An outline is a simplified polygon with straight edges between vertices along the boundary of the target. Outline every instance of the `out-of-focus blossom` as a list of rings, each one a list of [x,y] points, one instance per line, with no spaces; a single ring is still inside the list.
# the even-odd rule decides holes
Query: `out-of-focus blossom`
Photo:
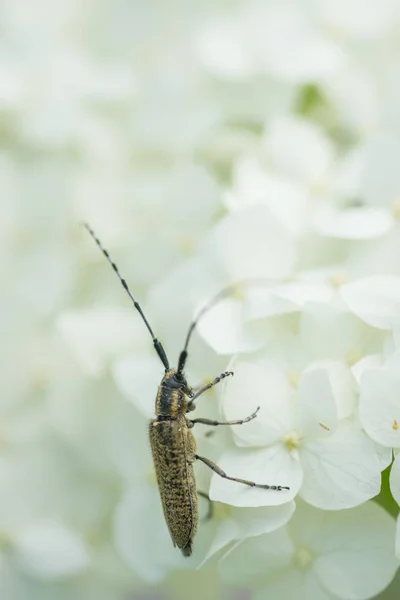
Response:
[[[385,588],[391,581],[398,567],[398,562],[393,554],[392,548],[395,529],[394,520],[380,507],[370,502],[352,510],[336,512],[325,512],[300,503],[293,518],[287,526],[275,532],[244,541],[221,561],[220,570],[225,581],[242,585],[250,582],[256,588],[255,597],[261,599],[266,595],[281,596],[290,600],[303,596],[322,600],[339,598],[343,600],[370,598]]]

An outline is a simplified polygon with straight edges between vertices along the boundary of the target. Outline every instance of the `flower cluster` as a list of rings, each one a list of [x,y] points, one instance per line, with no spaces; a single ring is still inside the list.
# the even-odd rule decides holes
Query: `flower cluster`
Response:
[[[1,193],[0,218],[2,368],[0,403],[0,595],[8,599],[117,600],[156,590],[164,598],[187,598],[185,571],[190,571],[192,597],[205,598],[205,580],[214,598],[228,585],[249,590],[253,599],[367,600],[383,592],[398,597],[400,553],[400,100],[399,56],[400,6],[397,0],[250,0],[234,2],[110,2],[5,0],[1,5],[0,76]],[[280,491],[258,489],[225,480],[202,465],[196,466],[198,490],[210,492],[214,518],[206,520],[207,504],[199,499],[201,521],[190,560],[173,548],[162,514],[147,438],[147,421],[154,413],[154,397],[163,372],[147,330],[97,247],[78,223],[88,221],[111,253],[174,364],[194,314],[224,286],[234,283],[236,289],[202,317],[189,347],[187,378],[194,387],[228,369],[235,373],[199,399],[196,415],[222,420],[243,419],[260,407],[257,418],[241,426],[194,429],[199,452],[217,462],[230,476],[291,488]]]

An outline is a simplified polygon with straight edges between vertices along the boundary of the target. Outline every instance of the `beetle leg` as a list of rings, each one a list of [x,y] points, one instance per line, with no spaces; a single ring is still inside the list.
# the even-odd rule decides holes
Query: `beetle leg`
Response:
[[[216,473],[223,478],[250,486],[264,489],[269,489],[279,491],[286,489],[287,490],[291,489],[289,487],[277,485],[259,484],[248,480],[230,477],[215,463],[209,459],[195,454],[194,458],[202,462]]]
[[[203,424],[211,426],[244,424],[252,420],[256,417],[260,407],[258,407],[255,412],[246,418],[241,420],[234,420],[230,421],[222,422],[216,420],[212,420],[205,418],[200,418],[191,420],[187,420],[189,428],[193,427],[197,423]]]
[[[188,410],[192,410],[189,408],[192,404],[196,398],[197,398],[205,392],[220,382],[220,381],[229,376],[233,376],[234,373],[230,371],[225,371],[208,384],[200,388],[193,396],[188,404]]]

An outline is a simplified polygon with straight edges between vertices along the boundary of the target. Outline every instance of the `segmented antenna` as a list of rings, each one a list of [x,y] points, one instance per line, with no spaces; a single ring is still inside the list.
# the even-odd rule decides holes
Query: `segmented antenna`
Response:
[[[239,283],[235,283],[226,287],[219,291],[217,295],[209,301],[206,305],[202,307],[197,315],[190,325],[186,338],[184,348],[179,355],[178,366],[177,370],[180,375],[184,368],[187,358],[188,354],[187,349],[193,332],[202,316],[212,308],[223,299],[228,296],[232,295],[238,288]]]
[[[181,374],[184,368],[188,355],[187,349],[193,332],[201,318],[212,308],[222,300],[227,297],[234,294],[234,292],[244,286],[262,286],[276,284],[276,280],[264,278],[256,278],[252,279],[247,279],[236,282],[224,288],[217,293],[206,305],[202,307],[197,315],[190,325],[185,342],[184,348],[179,355],[178,366],[177,372]]]
[[[92,229],[85,221],[83,225],[87,230],[105,256],[111,266],[118,277],[121,283],[131,300],[134,306],[141,316],[152,338],[154,347],[165,368],[166,371],[169,370],[169,362],[164,349],[160,341],[155,336],[150,325],[145,316],[138,302],[134,298],[125,280],[120,273],[117,266]]]

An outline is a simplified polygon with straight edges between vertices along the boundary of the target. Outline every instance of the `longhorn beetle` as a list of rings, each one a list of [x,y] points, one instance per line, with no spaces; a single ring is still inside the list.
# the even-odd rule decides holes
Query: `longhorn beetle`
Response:
[[[198,522],[198,493],[196,486],[193,464],[195,460],[199,460],[223,478],[253,487],[280,491],[289,487],[277,485],[260,484],[247,480],[228,476],[219,466],[209,459],[197,454],[195,439],[191,430],[196,423],[212,426],[244,424],[255,418],[260,407],[245,419],[224,422],[202,418],[188,419],[185,414],[197,408],[194,403],[202,394],[233,373],[226,371],[207,384],[194,392],[186,380],[184,369],[187,359],[190,338],[200,318],[222,299],[233,292],[233,286],[226,287],[201,309],[190,325],[183,349],[180,353],[177,368],[171,368],[165,351],[161,343],[156,337],[139,304],[132,295],[128,286],[111,257],[89,225],[84,223],[85,227],[107,259],[143,320],[152,338],[155,350],[166,370],[157,391],[155,405],[156,418],[149,423],[149,438],[164,515],[174,545],[180,548],[184,556],[190,556]]]

